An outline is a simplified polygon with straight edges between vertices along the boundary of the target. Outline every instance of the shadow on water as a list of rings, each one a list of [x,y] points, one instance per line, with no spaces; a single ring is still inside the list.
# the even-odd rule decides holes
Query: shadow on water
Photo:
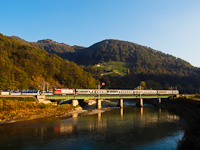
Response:
[[[118,107],[118,101],[120,100],[116,99],[117,100],[113,99],[115,100],[111,99],[113,100],[103,100],[101,104],[102,104],[102,108],[103,108],[112,107],[110,108],[114,107]],[[132,107],[136,106],[136,100],[135,100],[129,99],[131,100],[123,100],[123,106],[126,107]],[[96,103],[92,104],[94,105],[86,105],[82,106],[83,108],[90,109],[95,109],[96,107]],[[144,107],[150,106],[154,106],[152,104],[144,103]]]
[[[120,100],[105,100],[103,101],[102,102],[102,107],[114,107],[118,106],[118,101]],[[123,100],[123,106],[125,107],[132,106],[136,106],[136,100],[132,99],[127,99],[129,100]],[[145,103],[144,102],[144,106],[153,106],[151,104]]]
[[[129,149],[175,149],[178,141],[182,138],[183,134],[179,116],[170,113],[166,110],[147,106],[139,108],[130,106],[128,100],[127,105],[124,101],[125,105],[130,107],[120,108],[113,108],[112,110],[102,113],[100,112],[96,114],[79,116],[77,115],[71,118],[56,118],[35,120],[24,122],[0,126],[0,149],[29,149],[33,150],[40,149],[44,150],[48,149],[87,150],[93,150],[110,149],[108,150]],[[106,103],[102,105],[106,107]]]

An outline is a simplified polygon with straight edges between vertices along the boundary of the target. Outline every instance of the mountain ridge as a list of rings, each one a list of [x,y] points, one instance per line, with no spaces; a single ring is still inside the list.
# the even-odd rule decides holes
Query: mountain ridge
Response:
[[[146,87],[150,89],[167,89],[175,85],[179,88],[181,92],[188,93],[186,92],[193,93],[199,91],[200,83],[200,72],[199,68],[193,67],[190,63],[186,61],[176,57],[151,48],[149,47],[126,41],[108,39],[105,40],[101,41],[94,44],[89,47],[78,47],[76,50],[73,46],[69,46],[72,51],[56,51],[55,52],[56,48],[52,50],[52,47],[47,45],[46,47],[48,52],[55,54],[64,59],[67,59],[76,63],[82,67],[86,71],[91,73],[96,80],[107,83],[105,88],[136,88],[143,80],[146,84]],[[100,63],[106,63],[111,61],[114,62],[121,62],[126,63],[123,65],[129,67],[124,69],[128,70],[123,77],[106,75],[108,76],[100,76],[104,72],[103,68],[95,68],[94,65]],[[62,46],[62,43],[57,43],[51,40],[45,40],[47,41],[39,40],[48,44],[52,42],[56,45]]]
[[[167,56],[175,57],[173,58],[176,59],[180,59],[185,62],[189,64],[187,65],[193,66],[190,63],[182,59],[169,54],[166,54],[159,50],[155,50],[147,46],[145,46],[131,42],[127,41],[120,40],[114,39],[106,39],[96,43],[88,47],[78,46],[77,45],[71,46],[67,44],[63,43],[59,43],[54,41],[51,39],[47,39],[39,40],[36,42],[28,42],[18,37],[14,36],[11,37],[18,41],[22,43],[31,45],[32,46],[38,47],[45,50],[50,53],[60,54],[64,54],[59,57],[61,57],[65,58],[66,56],[64,55],[71,53],[76,53],[77,50],[81,50],[85,51],[92,48],[95,50],[94,48],[98,47],[99,44],[103,43],[107,43],[118,42],[127,43],[135,47],[135,48],[140,47],[142,47],[155,52],[157,53],[161,53]],[[50,47],[41,46],[40,47],[38,43],[44,43],[51,44],[51,41],[54,44],[59,45],[61,48],[61,45],[64,45],[68,47],[67,51],[66,49],[65,51],[63,47],[60,49],[62,49],[61,51],[57,51]],[[99,60],[97,61],[102,61],[103,60]],[[120,59],[114,58],[118,60]],[[123,61],[125,60],[120,60]],[[108,61],[107,59],[106,61]],[[95,62],[97,63],[99,62]]]
[[[127,62],[132,63],[133,67],[134,68],[129,68],[136,73],[151,73],[152,71],[156,71],[157,73],[166,74],[167,74],[178,72],[185,74],[183,70],[181,68],[187,69],[188,70],[196,68],[194,67],[188,62],[181,59],[168,54],[166,54],[160,51],[157,51],[151,48],[133,43],[125,41],[115,40],[104,40],[97,43],[96,43],[89,47],[81,50],[82,51],[77,51],[74,53],[69,57],[68,58],[66,54],[66,58],[70,60],[75,62],[80,65],[92,65],[96,64],[100,62],[116,61]]]

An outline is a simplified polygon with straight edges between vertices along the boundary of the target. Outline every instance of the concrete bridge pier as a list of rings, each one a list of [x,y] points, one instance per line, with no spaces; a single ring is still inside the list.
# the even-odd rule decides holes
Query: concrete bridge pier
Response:
[[[36,97],[39,103],[48,104],[52,104],[52,102],[51,101],[46,99],[46,95],[37,95]]]
[[[102,100],[100,99],[98,99],[96,103],[97,104],[97,108],[100,109],[102,108],[101,103]]]
[[[140,99],[136,99],[136,106],[143,107],[143,99],[141,97]]]
[[[76,107],[78,104],[79,106],[79,104],[78,100],[73,99],[72,102],[72,106]]]
[[[45,101],[46,100],[46,96],[44,95],[37,95],[37,100],[41,103]]]
[[[156,105],[160,105],[161,103],[161,98],[157,98],[159,99],[155,99],[153,104]]]
[[[161,98],[158,98],[158,105],[162,104],[161,103]]]
[[[118,106],[121,108],[123,108],[123,99],[120,99],[118,102]]]

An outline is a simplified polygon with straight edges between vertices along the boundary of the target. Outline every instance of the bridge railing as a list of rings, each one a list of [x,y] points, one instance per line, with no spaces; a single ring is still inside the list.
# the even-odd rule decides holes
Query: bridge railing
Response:
[[[140,95],[142,96],[138,95],[100,95],[100,97],[97,95],[52,95],[54,96],[50,95],[48,95],[47,94],[46,99],[53,100],[69,99],[100,99],[98,98],[103,99],[137,99],[141,98],[145,99],[160,98],[167,98],[171,96],[172,95]]]

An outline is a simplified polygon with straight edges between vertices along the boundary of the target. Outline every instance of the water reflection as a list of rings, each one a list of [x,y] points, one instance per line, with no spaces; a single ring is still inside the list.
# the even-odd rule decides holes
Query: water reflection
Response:
[[[120,108],[120,115],[123,120],[123,116],[124,110],[123,112],[124,108]]]
[[[74,113],[73,115],[72,113],[72,118],[77,118],[78,117],[78,113]]]
[[[140,111],[141,116],[143,116],[143,106],[142,108],[141,106]]]
[[[180,129],[180,117],[173,114],[169,114],[166,110],[156,109],[152,107],[143,107],[139,108],[133,107],[128,108],[121,108],[110,111],[103,113],[100,112],[94,115],[80,116],[78,118],[78,114],[73,114],[72,118],[66,119],[52,118],[54,119],[39,120],[31,121],[24,123],[18,123],[10,125],[0,126],[0,149],[54,149],[52,148],[61,149],[83,149],[85,146],[87,150],[88,149],[135,149],[142,146],[146,144],[153,143],[167,137],[181,137],[183,133]],[[176,143],[173,146],[174,149],[176,147]],[[161,146],[163,149],[163,142]]]
[[[98,122],[102,121],[101,120],[101,113],[98,113]]]

